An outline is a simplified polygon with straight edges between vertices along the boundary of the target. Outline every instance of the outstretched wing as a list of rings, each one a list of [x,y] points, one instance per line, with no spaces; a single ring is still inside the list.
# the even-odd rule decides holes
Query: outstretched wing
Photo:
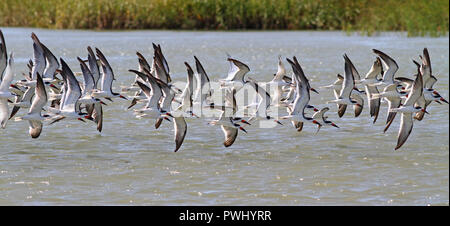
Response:
[[[236,128],[225,126],[222,125],[221,127],[225,137],[224,146],[227,147],[231,146],[235,141],[237,137],[238,133],[238,129]]]
[[[177,152],[181,146],[184,140],[187,130],[187,125],[185,120],[184,117],[174,117],[173,123],[174,121],[174,132],[176,147],[174,151],[175,152]]]
[[[399,149],[406,141],[410,134],[412,130],[413,126],[412,114],[410,113],[402,113],[401,116],[401,123],[399,131],[398,136],[397,146],[396,146],[395,150]]]

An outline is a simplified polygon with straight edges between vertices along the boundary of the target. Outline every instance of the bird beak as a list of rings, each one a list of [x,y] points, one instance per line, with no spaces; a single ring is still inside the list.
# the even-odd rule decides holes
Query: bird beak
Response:
[[[274,120],[277,124],[282,125],[283,125],[280,121],[276,120]]]
[[[10,84],[10,87],[20,90],[16,85],[12,84]]]
[[[317,89],[312,88],[310,88],[310,90],[318,94],[320,93],[316,90]]]
[[[246,133],[248,132],[242,127],[239,127],[239,129]]]
[[[423,108],[422,107],[421,111],[427,114],[429,114],[429,112],[428,112]]]
[[[127,98],[121,95],[118,96],[123,99],[128,100]]]
[[[247,124],[248,125],[252,125],[250,123],[245,120],[241,120],[241,122]]]
[[[78,118],[79,121],[85,122],[82,118]]]
[[[167,112],[166,114],[165,112],[165,115],[173,118],[173,115],[171,113]]]
[[[320,123],[315,120],[314,120],[311,122],[320,126],[322,126]]]
[[[314,112],[320,111],[316,108],[312,109],[314,110]]]
[[[100,100],[100,104],[107,106],[108,105],[104,102]]]
[[[191,111],[191,116],[198,118],[201,118],[195,114],[192,112]]]
[[[50,85],[49,86],[55,89],[58,89],[55,85],[50,83]]]
[[[431,92],[436,95],[438,95],[440,94],[436,91]]]
[[[89,120],[93,121],[93,118],[91,116],[87,115],[85,116],[84,117],[84,118]]]
[[[442,97],[441,96],[440,101],[446,102],[445,103],[449,104],[449,102]]]
[[[331,124],[332,126],[338,128],[339,128],[336,124],[332,123]]]
[[[165,117],[164,118],[164,119],[170,122],[172,121],[169,119],[170,118]]]

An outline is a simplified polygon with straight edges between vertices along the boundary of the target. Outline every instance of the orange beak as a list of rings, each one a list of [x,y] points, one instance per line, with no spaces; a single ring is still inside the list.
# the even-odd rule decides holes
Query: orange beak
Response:
[[[320,123],[315,120],[314,120],[311,122],[320,126],[322,126]]]
[[[241,120],[241,122],[247,124],[248,125],[252,125],[250,123],[245,120]]]
[[[93,119],[94,118],[88,115],[87,115],[85,116],[84,117],[84,118],[92,121]]]
[[[191,116],[198,118],[201,118],[195,114],[192,112],[191,111]]]

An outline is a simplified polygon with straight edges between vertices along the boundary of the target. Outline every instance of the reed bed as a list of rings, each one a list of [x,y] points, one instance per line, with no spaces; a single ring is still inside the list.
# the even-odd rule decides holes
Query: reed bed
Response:
[[[212,30],[333,30],[356,31],[369,35],[373,34],[378,31],[406,31],[409,36],[437,36],[448,35],[449,25],[449,0],[443,0],[327,0],[119,0],[0,0],[0,26],[29,27],[35,27],[57,29],[159,29]]]

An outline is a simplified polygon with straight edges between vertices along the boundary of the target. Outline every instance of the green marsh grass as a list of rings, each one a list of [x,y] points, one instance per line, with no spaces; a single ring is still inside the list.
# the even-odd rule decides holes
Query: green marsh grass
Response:
[[[46,0],[0,0],[0,26],[27,27],[35,27],[57,29],[158,29],[233,30],[340,30],[351,32],[356,31],[369,35],[379,31],[405,31],[410,36],[440,36],[448,34],[449,26],[449,0],[357,0],[351,1],[345,0],[196,0]]]

